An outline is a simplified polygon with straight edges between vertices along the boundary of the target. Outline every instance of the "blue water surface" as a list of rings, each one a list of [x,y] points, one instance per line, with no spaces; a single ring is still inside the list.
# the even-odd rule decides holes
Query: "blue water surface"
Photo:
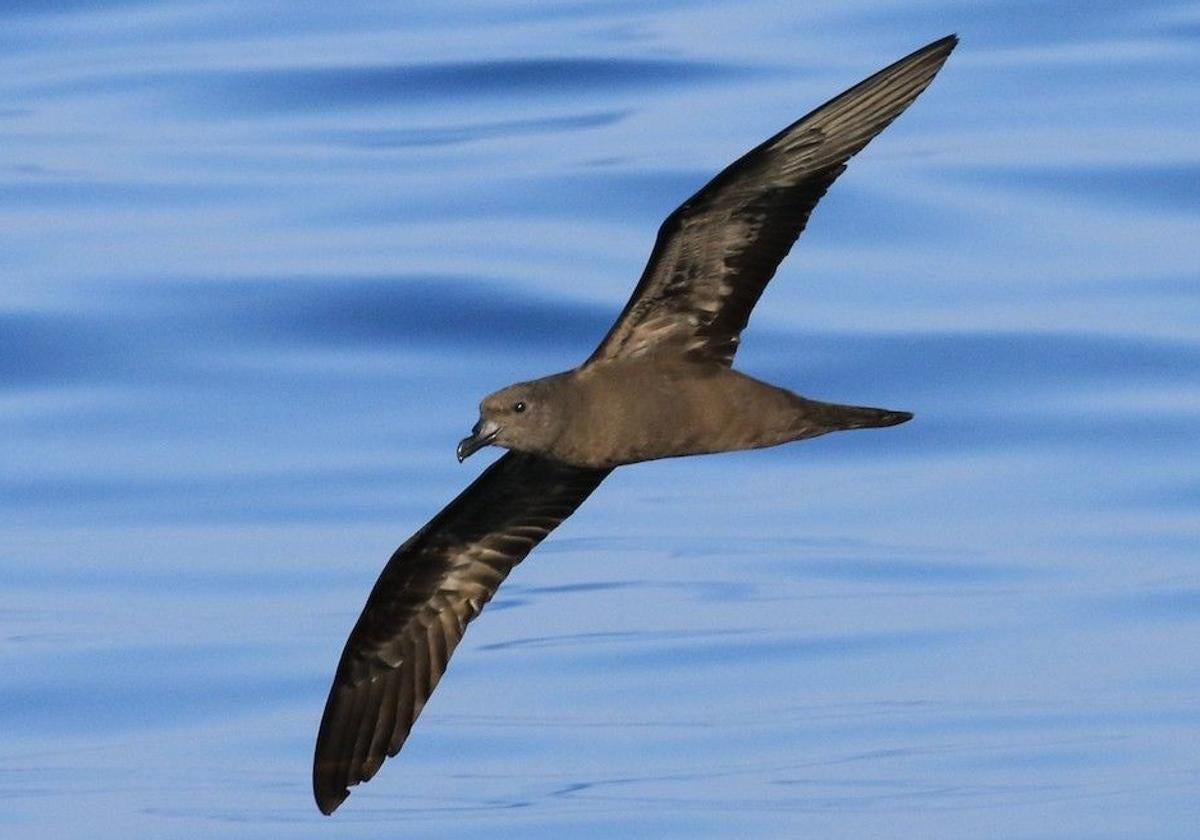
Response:
[[[320,4],[230,0],[9,0],[0,7],[0,798],[0,836],[17,838],[736,837],[1192,840],[1200,818],[1200,7],[1192,0],[1075,2],[683,0],[655,4],[556,0]],[[405,749],[329,820],[311,802],[308,773],[317,723],[341,645],[384,559],[494,457],[453,460],[480,396],[508,382],[574,366],[589,353],[633,288],[661,218],[735,156],[875,69],[952,30],[963,40],[935,85],[838,181],[757,309],[738,366],[813,397],[915,411],[913,423],[766,450],[622,468],[509,581],[465,640]]]

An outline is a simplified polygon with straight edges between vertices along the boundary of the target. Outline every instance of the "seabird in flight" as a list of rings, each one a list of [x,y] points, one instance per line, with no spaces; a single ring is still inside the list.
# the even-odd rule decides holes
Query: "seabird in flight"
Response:
[[[615,467],[652,459],[771,446],[840,430],[892,426],[911,419],[908,412],[838,405],[808,399],[733,371],[732,361],[753,306],[803,229],[813,208],[855,155],[912,103],[930,83],[958,42],[953,34],[921,48],[826,103],[738,159],[666,218],[632,298],[593,354],[574,370],[509,386],[484,399],[473,432],[457,446],[459,461],[490,444],[509,450],[395,552],[380,575],[345,646],[326,705],[316,744],[312,784],[319,809],[329,815],[349,794],[348,787],[372,778],[385,759],[398,753],[469,623],[480,613],[514,566],[576,509]]]

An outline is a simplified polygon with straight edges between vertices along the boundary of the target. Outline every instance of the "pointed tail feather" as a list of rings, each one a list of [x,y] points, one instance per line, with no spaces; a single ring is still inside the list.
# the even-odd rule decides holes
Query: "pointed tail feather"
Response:
[[[899,425],[913,418],[912,412],[869,407],[835,404],[803,399],[800,415],[801,427],[808,432],[803,437],[815,436],[835,431],[868,428],[878,428]]]

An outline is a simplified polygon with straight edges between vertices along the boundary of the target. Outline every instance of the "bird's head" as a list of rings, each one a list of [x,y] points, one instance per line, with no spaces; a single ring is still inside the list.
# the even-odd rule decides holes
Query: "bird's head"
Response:
[[[555,404],[548,378],[511,385],[488,396],[480,404],[480,416],[470,435],[458,444],[456,454],[460,462],[485,446],[494,445],[525,452],[542,452],[549,446],[557,429]]]

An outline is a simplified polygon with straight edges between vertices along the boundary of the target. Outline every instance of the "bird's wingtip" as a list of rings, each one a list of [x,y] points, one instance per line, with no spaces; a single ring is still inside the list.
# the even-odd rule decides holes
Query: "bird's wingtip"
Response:
[[[348,798],[350,792],[348,788],[337,786],[341,789],[322,789],[314,788],[314,796],[318,809],[326,816],[332,815],[335,810]]]
[[[923,57],[938,56],[944,61],[956,47],[960,41],[957,33],[950,33],[929,43],[915,52],[913,57]]]

